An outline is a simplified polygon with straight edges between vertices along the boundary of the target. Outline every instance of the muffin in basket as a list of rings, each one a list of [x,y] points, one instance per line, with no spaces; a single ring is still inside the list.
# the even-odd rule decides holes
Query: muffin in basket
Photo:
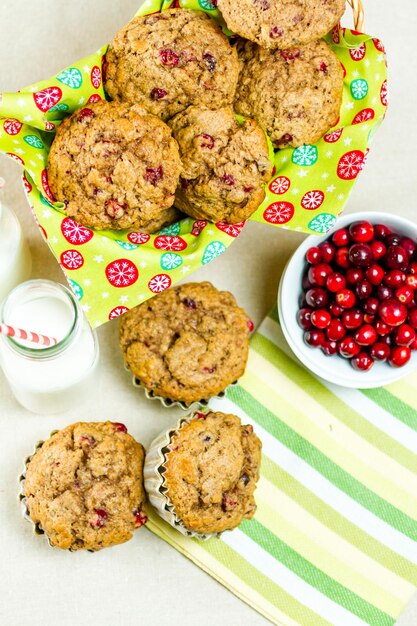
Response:
[[[160,294],[129,311],[121,318],[119,339],[126,365],[143,386],[155,396],[187,404],[203,401],[224,391],[226,387],[237,380],[244,372],[248,355],[249,324],[247,315],[237,304],[233,295],[226,291],[219,291],[208,282],[181,284]]]
[[[94,551],[128,541],[134,531],[146,522],[143,476],[144,447],[128,434],[124,424],[110,422],[96,423],[81,423],[73,424],[55,433],[39,447],[33,456],[28,459],[24,479],[23,491],[27,511],[33,523],[45,533],[51,545],[72,551],[83,549]]]

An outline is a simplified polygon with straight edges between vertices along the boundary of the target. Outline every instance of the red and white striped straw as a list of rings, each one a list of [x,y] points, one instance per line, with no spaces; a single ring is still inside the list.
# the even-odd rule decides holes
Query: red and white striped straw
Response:
[[[55,345],[59,342],[57,339],[33,332],[21,329],[15,328],[6,324],[2,323],[0,325],[0,333],[7,335],[7,336],[37,344],[47,347]]]

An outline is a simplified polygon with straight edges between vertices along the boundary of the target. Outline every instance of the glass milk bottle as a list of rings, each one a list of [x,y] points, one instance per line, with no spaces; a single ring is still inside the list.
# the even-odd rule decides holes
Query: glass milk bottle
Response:
[[[13,212],[7,206],[3,204],[0,197],[0,304],[12,288],[30,277],[32,263],[30,252],[22,233],[20,224]],[[0,191],[2,187],[2,179],[0,179]]]
[[[96,367],[98,362],[99,350],[96,334],[89,325],[77,301],[69,290],[60,284],[45,280],[32,280],[21,284],[10,293],[4,302],[0,316],[0,321],[11,326],[56,338],[58,344],[47,347],[0,334],[0,361],[5,375],[18,402],[27,409],[38,414],[48,414],[65,411],[74,408],[83,403],[89,398],[96,383]]]

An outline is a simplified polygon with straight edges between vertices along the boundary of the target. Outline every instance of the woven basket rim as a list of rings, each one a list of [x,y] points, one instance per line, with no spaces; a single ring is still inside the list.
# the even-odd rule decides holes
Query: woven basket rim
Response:
[[[354,24],[356,31],[363,31],[364,21],[364,9],[363,5],[362,0],[348,0],[348,2],[351,7],[353,11]]]

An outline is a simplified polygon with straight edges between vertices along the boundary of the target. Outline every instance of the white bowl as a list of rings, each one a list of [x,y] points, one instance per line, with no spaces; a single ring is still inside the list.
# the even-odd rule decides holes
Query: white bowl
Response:
[[[344,216],[338,219],[335,226],[325,237],[313,235],[307,237],[297,249],[286,265],[279,287],[278,298],[278,310],[282,330],[290,347],[301,363],[319,377],[332,383],[345,387],[361,389],[385,386],[402,378],[417,368],[417,351],[413,351],[410,361],[401,368],[395,368],[386,363],[376,362],[369,372],[355,370],[348,360],[336,355],[328,357],[320,349],[310,347],[304,343],[303,336],[304,332],[300,327],[297,321],[297,313],[299,309],[299,301],[302,294],[302,278],[307,266],[305,258],[306,251],[311,247],[318,245],[331,235],[336,230],[358,220],[367,220],[373,224],[382,223],[401,235],[417,240],[417,224],[396,215],[377,212],[363,212]]]

